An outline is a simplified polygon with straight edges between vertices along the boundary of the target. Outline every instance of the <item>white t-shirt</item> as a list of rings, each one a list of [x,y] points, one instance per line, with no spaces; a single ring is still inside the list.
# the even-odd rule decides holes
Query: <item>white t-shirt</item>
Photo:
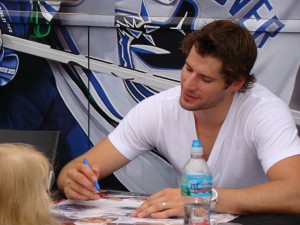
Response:
[[[208,160],[213,176],[213,186],[226,188],[233,187],[240,187],[258,184],[268,180],[266,173],[270,167],[280,160],[290,156],[300,154],[300,141],[294,121],[287,105],[263,86],[255,84],[253,88],[245,93],[236,93],[230,110],[221,128]],[[127,159],[132,160],[140,154],[155,148],[167,158],[176,171],[179,179],[182,168],[190,157],[190,149],[192,141],[197,138],[193,113],[182,108],[179,103],[180,86],[162,92],[146,99],[132,109],[113,132],[109,136],[110,141]]]

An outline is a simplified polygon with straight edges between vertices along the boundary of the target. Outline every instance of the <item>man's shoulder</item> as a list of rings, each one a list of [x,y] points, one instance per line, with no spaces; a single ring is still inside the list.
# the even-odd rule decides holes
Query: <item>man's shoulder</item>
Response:
[[[259,84],[255,84],[251,89],[244,93],[240,93],[234,97],[232,112],[237,113],[243,118],[247,117],[248,119],[251,118],[272,115],[273,111],[282,112],[288,112],[288,107],[286,103],[267,88]]]
[[[159,93],[158,95],[160,95],[165,98],[179,97],[181,89],[181,87],[179,86],[175,86],[175,87],[165,90]]]
[[[169,89],[165,90],[164,90],[148,98],[150,100],[152,100],[156,102],[158,101],[162,102],[173,101],[177,101],[179,98],[180,94],[180,90],[181,90],[180,86],[176,86]]]
[[[245,100],[253,101],[258,104],[261,103],[265,103],[269,102],[269,103],[273,102],[277,102],[284,103],[280,98],[273,93],[266,87],[260,84],[256,83],[253,87],[241,96],[241,98],[243,98]]]
[[[180,86],[176,86],[167,90],[162,91],[145,99],[138,104],[136,108],[138,108],[141,110],[146,110],[151,108],[151,110],[157,110],[162,109],[167,110],[170,108],[174,109],[174,107],[177,108],[179,107]]]

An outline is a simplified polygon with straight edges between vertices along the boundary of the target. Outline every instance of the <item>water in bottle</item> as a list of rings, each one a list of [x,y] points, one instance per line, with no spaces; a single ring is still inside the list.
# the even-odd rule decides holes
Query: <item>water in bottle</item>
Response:
[[[184,167],[182,174],[181,181],[181,193],[184,203],[184,225],[210,225],[210,203],[212,192],[212,175],[208,166],[206,162],[203,158],[203,151],[201,143],[199,140],[194,140],[192,144],[191,157]]]

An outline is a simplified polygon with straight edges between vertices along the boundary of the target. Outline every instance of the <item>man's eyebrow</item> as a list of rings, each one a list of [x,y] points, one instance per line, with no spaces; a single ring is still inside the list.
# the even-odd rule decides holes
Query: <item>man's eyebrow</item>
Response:
[[[199,75],[203,77],[211,80],[215,80],[215,78],[205,74],[201,73],[196,73]],[[191,67],[186,60],[185,63],[188,67]]]
[[[190,67],[191,67],[187,61],[188,60],[185,60],[185,64],[186,64]]]

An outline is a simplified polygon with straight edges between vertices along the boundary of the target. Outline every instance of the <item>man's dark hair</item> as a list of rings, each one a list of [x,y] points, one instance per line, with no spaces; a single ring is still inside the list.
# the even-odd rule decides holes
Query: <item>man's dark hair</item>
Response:
[[[209,56],[219,58],[223,63],[223,67],[221,72],[224,74],[225,78],[226,88],[230,86],[233,82],[238,80],[243,77],[245,78],[245,82],[243,86],[238,92],[244,92],[253,86],[253,84],[256,80],[254,74],[250,74],[257,57],[257,47],[251,33],[245,28],[241,26],[234,20],[216,20],[202,27],[202,29],[195,31],[186,35],[182,43],[182,51],[187,57],[191,49],[194,45],[197,53],[202,56]]]

